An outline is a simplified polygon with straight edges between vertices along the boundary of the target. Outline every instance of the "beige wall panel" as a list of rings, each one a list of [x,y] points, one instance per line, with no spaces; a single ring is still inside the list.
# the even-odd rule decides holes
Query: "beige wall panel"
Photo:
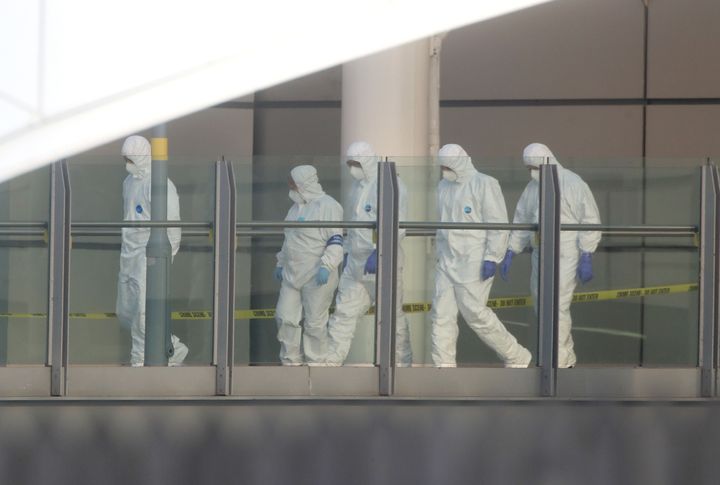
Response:
[[[454,31],[445,40],[442,53],[442,99],[487,99],[642,97],[643,57],[643,7],[641,0],[559,0],[547,4]]]
[[[648,97],[720,97],[720,28],[717,24],[720,20],[720,2],[716,0],[651,0],[649,14],[648,75]]]
[[[168,128],[169,146],[170,154],[186,156],[201,156],[205,155],[215,157],[221,155],[232,156],[252,154],[253,145],[253,111],[248,109],[213,108],[170,122]]]
[[[336,66],[331,68],[283,83],[258,92],[256,95],[256,101],[280,101],[337,100],[341,100],[341,92],[342,70],[341,66]]]
[[[473,157],[489,157],[521,156],[523,148],[531,142],[542,142],[548,145],[559,158],[576,157],[584,158],[613,157],[637,157],[641,155],[642,126],[642,108],[633,106],[617,106],[613,107],[513,107],[491,108],[442,108],[441,113],[441,143],[460,143]]]
[[[652,106],[648,107],[647,132],[647,153],[649,157],[672,157],[701,158],[709,156],[720,158],[720,106]]]
[[[168,122],[168,132],[169,152],[170,156],[214,158],[223,155],[227,157],[234,156],[244,156],[252,154],[253,144],[253,110],[247,109],[223,108],[211,108]],[[88,155],[119,155],[125,137],[88,151]],[[147,137],[151,137],[151,129],[138,133]]]
[[[255,110],[256,121],[255,154],[264,155],[340,155],[340,138],[341,110],[334,108],[270,108]]]

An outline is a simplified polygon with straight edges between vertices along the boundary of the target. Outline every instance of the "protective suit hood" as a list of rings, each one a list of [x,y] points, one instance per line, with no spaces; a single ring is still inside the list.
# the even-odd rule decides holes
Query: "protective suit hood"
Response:
[[[352,142],[346,153],[346,161],[354,160],[360,163],[363,172],[367,181],[375,180],[377,176],[377,165],[379,160],[372,147],[369,143],[362,141]]]
[[[546,145],[539,143],[531,143],[523,150],[523,162],[525,166],[539,167],[541,165],[545,163],[545,159],[548,159],[549,164],[557,165],[560,170],[562,166],[551,151]]]
[[[133,173],[133,177],[138,178],[144,178],[150,175],[151,171],[151,147],[149,142],[145,137],[134,135],[127,138],[124,143],[121,150],[122,156],[127,158],[133,161],[136,167],[135,173]]]
[[[303,198],[308,201],[321,197],[325,194],[318,180],[316,167],[308,165],[300,165],[295,167],[291,170],[290,175],[296,186],[298,191]]]
[[[445,166],[453,170],[458,176],[457,182],[462,182],[472,176],[476,171],[472,163],[472,160],[464,149],[460,145],[454,144],[446,144],[438,151],[438,162],[441,166]]]

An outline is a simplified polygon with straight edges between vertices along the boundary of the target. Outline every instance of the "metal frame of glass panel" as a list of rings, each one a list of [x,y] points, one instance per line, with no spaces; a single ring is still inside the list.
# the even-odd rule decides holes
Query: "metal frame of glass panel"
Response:
[[[0,397],[47,397],[51,395],[52,374],[54,370],[56,378],[62,371],[62,366],[52,367],[51,363],[49,325],[49,320],[46,316],[45,323],[47,342],[44,354],[44,365],[10,365],[5,357],[0,364]],[[17,221],[13,222],[4,221],[0,222],[0,237],[30,236],[49,238],[49,228],[53,225],[49,220],[53,215],[48,212],[48,221],[28,222]],[[62,204],[66,201],[65,194],[64,174],[62,164],[58,163],[47,172],[50,182],[51,193],[47,194],[49,205],[52,205],[51,197],[56,195]],[[0,337],[4,340],[1,344],[6,351],[8,334],[5,330]],[[63,237],[64,227],[56,228],[55,237]],[[55,288],[62,294],[62,276]],[[48,278],[53,278],[52,268],[49,268]],[[59,269],[55,274],[61,276],[66,273]],[[63,217],[61,213],[57,220],[63,223]],[[48,284],[48,296],[53,288]],[[0,276],[5,278],[9,276],[6,272]],[[6,268],[0,268],[0,273],[4,272]],[[62,297],[58,302],[62,305]],[[9,311],[6,307],[1,311]],[[62,364],[61,358],[57,363]],[[10,261],[8,256],[5,261]],[[61,207],[61,212],[65,209]]]
[[[377,223],[337,221],[313,222],[235,221],[236,188],[231,164],[223,160],[216,164],[215,222],[99,222],[71,223],[69,210],[71,193],[66,161],[56,163],[52,170],[50,224],[35,222],[0,223],[0,236],[39,234],[50,230],[50,288],[48,298],[48,366],[39,369],[48,379],[45,393],[38,384],[42,376],[27,373],[31,367],[0,367],[0,396],[168,397],[173,396],[275,396],[285,398],[321,396],[390,396],[414,398],[455,397],[665,398],[718,397],[718,313],[720,262],[720,172],[709,163],[702,170],[700,226],[655,226],[561,225],[559,219],[557,173],[551,165],[541,167],[541,209],[539,225],[398,222],[394,163],[381,161],[379,176],[379,214]],[[397,369],[393,366],[395,326],[395,284],[397,267],[398,229],[407,229],[407,236],[429,236],[438,228],[469,229],[519,229],[540,231],[539,332],[540,349],[537,368],[523,369],[477,368],[438,369],[423,367]],[[71,235],[117,235],[122,227],[181,227],[198,234],[210,234],[214,236],[213,364],[205,367],[153,368],[134,369],[124,366],[69,366],[67,359],[68,285]],[[235,365],[233,358],[234,294],[236,237],[241,236],[280,235],[286,227],[330,227],[378,229],[379,267],[377,280],[376,343],[376,367],[302,368]],[[700,253],[698,368],[591,368],[557,369],[555,344],[557,337],[557,269],[559,232],[586,230],[621,236],[661,237],[699,235]]]

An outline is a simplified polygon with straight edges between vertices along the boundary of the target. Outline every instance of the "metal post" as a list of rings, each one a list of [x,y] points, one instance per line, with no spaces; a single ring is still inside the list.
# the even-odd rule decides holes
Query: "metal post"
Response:
[[[396,317],[397,287],[397,263],[399,220],[398,195],[398,186],[396,170],[394,162],[379,162],[378,171],[378,240],[377,244],[378,256],[378,263],[376,279],[376,341],[377,361],[380,371],[379,394],[383,396],[391,396],[394,392],[395,343],[396,327]]]
[[[548,164],[546,159],[546,163],[540,166],[540,199],[539,236],[540,242],[539,253],[538,329],[539,335],[538,364],[541,369],[541,396],[551,397],[556,395],[558,300],[559,254],[560,232],[560,196],[557,171],[557,166]]]
[[[67,391],[67,350],[68,328],[68,295],[70,252],[70,224],[71,220],[70,205],[70,187],[69,176],[66,162],[62,161],[52,165],[51,172],[51,183],[49,247],[49,278],[48,327],[48,361],[51,368],[51,396],[64,396]]]
[[[169,273],[172,251],[165,228],[152,227],[146,253],[147,258],[146,297],[145,366],[166,366],[174,351],[170,336]],[[151,220],[156,221],[167,221],[167,145],[166,126],[162,124],[153,128],[152,147],[151,191]]]
[[[712,165],[713,185],[716,196],[715,201],[715,229],[714,252],[715,256],[714,261],[714,287],[715,291],[712,297],[714,304],[714,309],[715,319],[713,327],[713,333],[712,346],[713,350],[712,365],[716,379],[717,379],[720,356],[720,349],[719,345],[720,337],[720,260],[720,223],[718,218],[720,218],[720,169]],[[714,395],[718,396],[718,387],[715,383]]]
[[[717,226],[717,191],[714,167],[708,164],[702,167],[701,177],[700,266],[699,307],[699,366],[701,370],[701,397],[712,397],[715,392],[715,374],[714,357],[716,314],[717,277],[716,272],[715,253]]]
[[[216,395],[230,395],[232,391],[231,387],[232,379],[234,332],[234,288],[236,233],[235,229],[236,211],[234,174],[232,170],[232,165],[224,159],[216,163],[216,193],[214,234],[215,238],[214,247],[215,254],[214,275],[214,296],[213,313],[215,337]]]
[[[10,271],[10,248],[4,249],[0,249],[0,313],[5,313],[9,311]],[[9,318],[0,316],[0,366],[5,366],[8,362],[7,358],[8,344],[8,330]],[[10,220],[10,205],[11,201],[10,192],[5,192],[0,189],[0,221],[6,222]]]

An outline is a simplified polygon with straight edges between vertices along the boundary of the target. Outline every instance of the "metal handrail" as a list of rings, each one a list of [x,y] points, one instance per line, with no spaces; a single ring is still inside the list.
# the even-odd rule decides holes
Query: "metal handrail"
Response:
[[[562,224],[560,231],[598,231],[608,234],[659,235],[695,235],[700,231],[697,225],[666,225],[660,226],[638,225],[617,226],[592,224]],[[375,229],[376,223],[372,221],[363,222],[353,221],[245,221],[236,223],[236,227],[269,229],[298,228],[332,228]],[[461,230],[523,230],[536,231],[538,226],[533,224],[444,222],[401,222],[399,224],[400,229],[417,230],[456,229]],[[199,228],[208,229],[212,228],[212,222],[198,221],[120,221],[116,222],[74,222],[70,224],[73,229],[98,229],[171,227],[188,228]],[[0,229],[46,229],[48,226],[46,222],[0,222]],[[42,234],[42,231],[27,231],[22,234]],[[1,234],[8,234],[4,230]]]
[[[71,227],[75,229],[97,229],[102,228],[106,229],[123,228],[148,228],[157,227],[161,228],[165,227],[170,228],[212,228],[212,222],[196,221],[123,221],[119,222],[72,222]]]
[[[400,229],[449,229],[472,230],[523,230],[536,231],[538,226],[534,224],[491,223],[476,223],[454,222],[406,222],[400,221],[399,224]]]
[[[272,231],[242,230],[236,230],[236,236],[241,237],[284,237],[284,231]]]
[[[632,225],[618,226],[592,224],[561,224],[560,231],[597,231],[607,235],[620,236],[647,237],[678,237],[695,236],[699,230],[697,226],[689,225],[665,226]],[[407,229],[406,236],[434,236],[437,229],[470,230],[522,230],[537,231],[537,225],[531,224],[487,223],[439,222],[399,222],[400,229]]]
[[[4,229],[0,228],[0,236],[44,236],[48,233],[46,230],[26,230]]]
[[[598,231],[609,234],[620,233],[631,233],[656,235],[659,234],[682,235],[693,235],[699,232],[699,227],[691,225],[663,226],[639,225],[617,226],[593,224],[561,224],[561,231]]]
[[[598,231],[605,235],[632,237],[694,237],[698,232],[694,226],[660,227],[636,227],[636,228],[620,226],[615,227],[605,226],[601,228],[584,226],[581,230],[578,225],[567,225],[562,227],[561,231]],[[111,230],[125,227],[149,227],[145,225],[125,225],[121,223],[119,226],[111,226],[101,225],[84,229],[77,229],[73,223],[70,235],[78,237],[101,236],[121,236],[121,230]],[[472,230],[489,230],[485,227],[475,227],[482,224],[455,225],[447,227],[444,222],[435,227],[430,227],[426,229],[406,229],[406,237],[435,237],[437,229]],[[240,237],[264,237],[283,236],[284,232],[277,230],[248,230],[236,229],[236,235]],[[46,230],[26,229],[5,229],[0,226],[0,236],[42,236],[46,235]],[[202,231],[183,230],[183,236],[210,236],[210,229]],[[319,226],[314,224],[301,226],[293,225],[288,227],[303,227],[307,228],[324,227],[338,227],[337,225],[329,226]],[[158,227],[177,227],[177,225],[161,223]],[[191,228],[198,227],[194,224],[190,224]],[[207,228],[211,223],[204,223]],[[83,223],[80,227],[87,227]],[[523,229],[528,225],[522,225]]]
[[[0,228],[41,228],[45,229],[49,226],[47,222],[0,222]]]
[[[118,237],[122,235],[122,230],[116,230],[100,228],[96,230],[91,229],[71,230],[71,235],[74,237],[107,236],[113,236]],[[211,234],[211,230],[182,230],[182,237],[189,237],[202,236],[207,237]]]
[[[374,221],[361,222],[357,221],[268,221],[241,221],[236,223],[236,228],[240,227],[253,228],[261,228],[265,229],[270,228],[337,228],[360,229],[375,229],[376,225]]]

